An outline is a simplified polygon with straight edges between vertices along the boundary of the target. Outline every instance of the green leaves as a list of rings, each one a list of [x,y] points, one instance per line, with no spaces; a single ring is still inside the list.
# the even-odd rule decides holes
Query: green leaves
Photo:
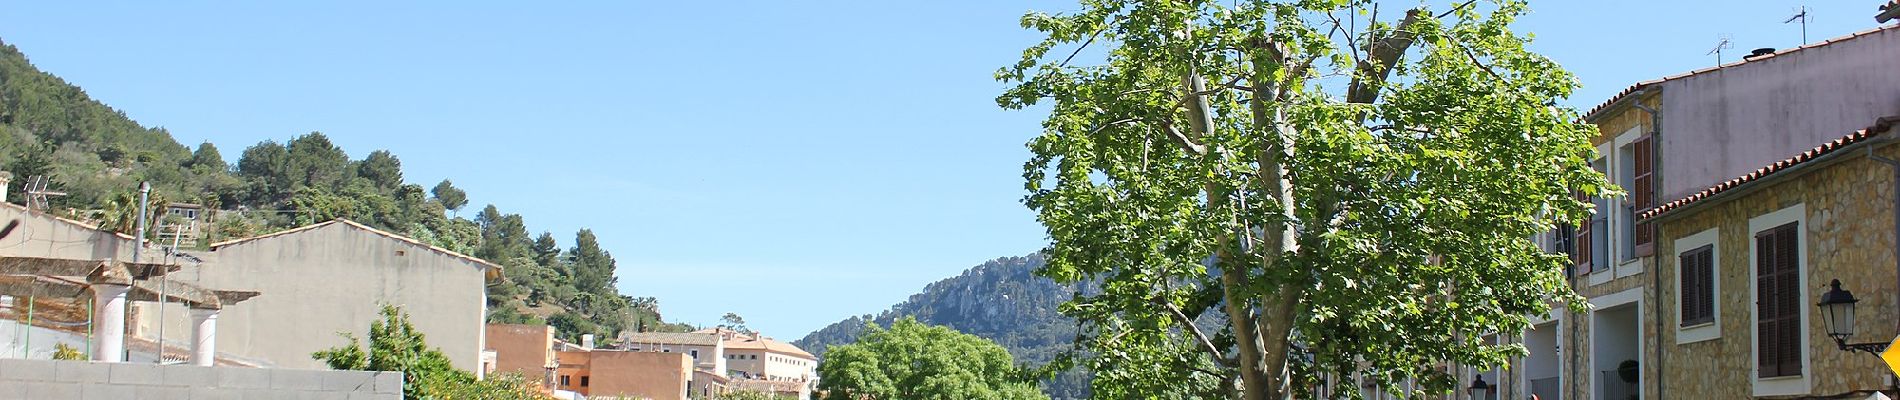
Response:
[[[1024,165],[1025,204],[1037,212],[1052,241],[1043,275],[1066,282],[1102,279],[1102,294],[1078,299],[1063,310],[1092,327],[1084,343],[1096,353],[1097,393],[1214,393],[1239,389],[1246,398],[1278,397],[1277,371],[1290,368],[1299,383],[1358,374],[1384,388],[1410,379],[1437,393],[1454,381],[1434,364],[1495,365],[1523,350],[1479,341],[1485,333],[1522,331],[1529,316],[1576,299],[1561,279],[1565,258],[1543,252],[1528,238],[1588,213],[1569,193],[1614,190],[1586,164],[1593,129],[1555,103],[1576,87],[1576,79],[1548,59],[1524,49],[1528,39],[1511,32],[1509,24],[1526,10],[1522,1],[1375,16],[1368,0],[1316,0],[1293,2],[1161,2],[1100,0],[1067,15],[1029,14],[1023,24],[1048,35],[997,77],[1014,85],[997,100],[1007,109],[1052,102],[1042,134],[1028,142],[1033,157]],[[1241,305],[1238,319],[1220,311],[1222,303]],[[1356,395],[1359,385],[1340,385],[1334,396]],[[1257,365],[1268,371],[1251,377],[1240,365]],[[1068,54],[1103,54],[1098,60]]]
[[[845,400],[873,399],[880,400],[908,399],[929,400],[977,399],[1019,400],[1049,398],[1039,392],[1027,373],[1016,368],[1011,357],[1004,348],[979,337],[961,333],[946,327],[924,325],[909,316],[894,322],[888,330],[867,322],[866,330],[856,343],[829,348],[818,370],[821,377],[818,390],[827,393],[825,399]]]

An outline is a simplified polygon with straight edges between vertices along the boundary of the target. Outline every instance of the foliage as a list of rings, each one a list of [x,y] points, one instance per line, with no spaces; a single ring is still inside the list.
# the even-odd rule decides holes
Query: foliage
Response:
[[[756,333],[748,328],[744,318],[736,313],[728,312],[721,318],[722,324],[717,327],[751,335]]]
[[[450,180],[445,179],[432,188],[431,193],[434,197],[450,211],[458,210],[467,204],[466,192],[454,186]]]
[[[241,150],[235,163],[227,163],[219,147],[208,142],[191,149],[177,143],[164,129],[144,128],[121,113],[86,96],[84,91],[36,68],[15,48],[0,43],[0,165],[14,175],[9,192],[18,193],[29,176],[49,176],[50,188],[70,195],[52,198],[54,210],[120,232],[133,233],[137,220],[137,187],[140,181],[152,183],[150,234],[156,236],[163,205],[173,201],[198,203],[213,211],[200,245],[342,218],[409,236],[425,243],[510,266],[506,281],[489,287],[492,313],[510,321],[540,321],[565,312],[563,319],[586,331],[563,331],[563,335],[594,333],[610,339],[623,330],[685,330],[686,326],[663,322],[655,299],[624,296],[614,286],[614,260],[601,249],[592,231],[579,232],[574,248],[564,250],[547,231],[532,237],[524,216],[502,213],[492,205],[474,221],[451,214],[468,203],[468,194],[445,179],[433,188],[405,183],[398,156],[386,150],[373,151],[359,161],[319,131],[295,136],[284,142],[263,141]]]
[[[1022,257],[1008,257],[987,261],[953,277],[929,284],[918,293],[878,314],[851,317],[812,332],[793,344],[822,357],[830,348],[858,341],[868,324],[887,326],[902,318],[911,317],[925,324],[943,326],[986,339],[1004,347],[1019,363],[1052,367],[1060,374],[1042,379],[1043,392],[1055,399],[1090,399],[1088,390],[1089,372],[1083,369],[1070,369],[1062,362],[1074,349],[1076,321],[1057,312],[1058,306],[1078,294],[1077,289],[1093,290],[1091,285],[1062,285],[1033,273],[1045,263],[1042,254],[1030,254]]]
[[[76,348],[64,343],[56,343],[55,347],[55,351],[51,357],[55,360],[86,360],[87,356]]]
[[[926,325],[907,317],[894,322],[888,330],[871,324],[857,342],[832,348],[818,367],[820,378],[818,390],[825,392],[827,400],[892,399],[1046,399],[1026,373],[1017,369],[1006,350],[992,342],[945,327]]]
[[[709,397],[710,400],[795,400],[796,396],[781,395],[757,391],[739,390],[735,390],[725,394]]]
[[[1449,392],[1455,379],[1433,364],[1495,366],[1524,351],[1520,345],[1485,345],[1482,332],[1520,330],[1554,303],[1582,304],[1563,282],[1564,256],[1542,252],[1529,237],[1588,214],[1572,191],[1601,196],[1617,192],[1587,165],[1594,130],[1556,102],[1577,86],[1577,81],[1553,62],[1524,48],[1529,39],[1509,29],[1526,8],[1520,0],[1499,0],[1374,14],[1371,0],[1276,2],[1169,1],[1085,1],[1080,10],[1058,15],[1030,12],[1021,23],[1047,36],[996,77],[1013,85],[997,101],[1013,110],[1048,103],[1050,114],[1025,166],[1026,202],[1053,239],[1042,274],[1064,283],[1100,279],[1102,293],[1074,299],[1062,309],[1085,323],[1082,344],[1093,351],[1095,397],[1358,398],[1360,384],[1330,385],[1323,378],[1358,373],[1388,392],[1407,379],[1419,382],[1420,394]],[[1195,323],[1217,318],[1217,330]]]
[[[437,348],[431,348],[426,343],[424,335],[411,324],[408,314],[396,306],[384,304],[380,312],[382,319],[372,322],[369,330],[367,350],[352,333],[338,333],[348,341],[347,345],[314,352],[312,357],[327,364],[330,368],[339,370],[394,371],[404,373],[404,399],[539,399],[538,391],[519,377],[477,381],[472,373],[454,368],[448,358]]]

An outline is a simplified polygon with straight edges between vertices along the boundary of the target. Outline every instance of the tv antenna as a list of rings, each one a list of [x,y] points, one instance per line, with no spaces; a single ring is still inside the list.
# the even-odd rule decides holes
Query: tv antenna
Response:
[[[37,209],[45,212],[49,207],[47,196],[64,196],[68,193],[47,190],[49,180],[43,175],[34,175],[28,179],[24,186],[24,190],[27,196],[26,205],[28,209]]]
[[[1802,6],[1795,9],[1795,14],[1783,21],[1784,24],[1800,21],[1801,27],[1801,43],[1804,45],[1808,43],[1807,34],[1807,25],[1809,21],[1809,8]]]
[[[1735,48],[1732,41],[1732,35],[1728,34],[1721,34],[1719,37],[1719,41],[1714,48],[1705,54],[1711,54],[1716,56],[1718,67],[1722,64],[1722,55],[1723,50]]]

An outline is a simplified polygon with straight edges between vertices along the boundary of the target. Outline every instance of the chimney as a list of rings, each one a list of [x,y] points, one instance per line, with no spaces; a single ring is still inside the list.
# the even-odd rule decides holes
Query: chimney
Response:
[[[1776,50],[1773,48],[1757,48],[1751,52],[1751,54],[1744,56],[1744,60],[1750,60],[1761,57],[1774,54]]]
[[[581,338],[581,347],[586,350],[593,350],[595,347],[595,334],[583,334]]]

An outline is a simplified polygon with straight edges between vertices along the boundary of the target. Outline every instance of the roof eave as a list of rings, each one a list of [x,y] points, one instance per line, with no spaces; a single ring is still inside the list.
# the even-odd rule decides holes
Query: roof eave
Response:
[[[1709,205],[1718,204],[1730,199],[1751,194],[1768,186],[1801,176],[1808,170],[1820,166],[1832,165],[1849,157],[1856,150],[1894,143],[1900,140],[1894,137],[1894,117],[1881,118],[1875,125],[1861,131],[1866,133],[1865,139],[1843,144],[1811,159],[1795,162],[1783,168],[1768,172],[1761,176],[1738,183],[1731,187],[1721,189],[1704,197],[1691,199],[1679,205],[1672,206],[1650,215],[1640,216],[1648,210],[1639,212],[1639,222],[1662,222],[1671,220],[1690,211],[1697,210]]]

